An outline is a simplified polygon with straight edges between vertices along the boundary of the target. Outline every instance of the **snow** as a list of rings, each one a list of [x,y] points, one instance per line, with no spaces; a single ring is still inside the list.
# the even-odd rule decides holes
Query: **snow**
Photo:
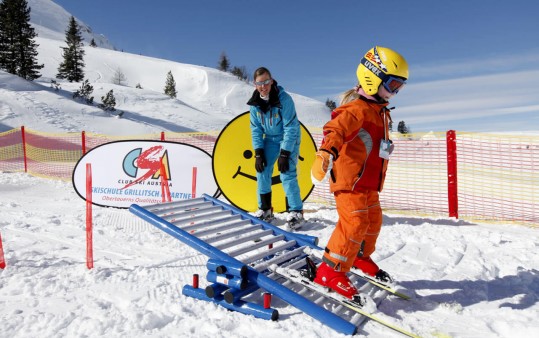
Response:
[[[0,337],[94,337],[98,336],[115,337],[265,337],[278,336],[311,337],[338,337],[342,335],[274,297],[272,304],[280,313],[280,319],[274,322],[232,312],[213,304],[183,296],[180,291],[184,284],[190,284],[194,273],[201,274],[201,287],[205,287],[206,257],[123,209],[94,208],[94,269],[86,269],[85,204],[76,194],[70,183],[41,179],[21,173],[0,173],[0,226],[7,267],[0,271]],[[385,269],[391,272],[414,297],[408,301],[389,296],[378,306],[381,312],[394,318],[396,323],[424,337],[431,337],[442,333],[455,337],[531,337],[538,333],[539,257],[537,253],[537,229],[505,224],[475,224],[447,219],[432,219],[388,214],[384,218],[384,226],[373,258]],[[298,232],[319,237],[322,246],[327,242],[337,218],[336,209],[306,202],[306,219],[311,223]],[[361,328],[360,334],[375,337],[397,337],[401,335],[368,320]],[[277,225],[283,226],[285,215],[278,215]]]
[[[277,298],[271,303],[280,313],[279,321],[267,321],[227,310],[214,304],[183,296],[180,289],[190,283],[195,272],[201,275],[201,287],[204,287],[207,257],[124,210],[94,207],[94,269],[86,268],[85,204],[68,182],[48,180],[21,173],[0,173],[0,231],[7,267],[0,271],[0,337],[283,337],[343,337],[335,331]],[[374,258],[384,270],[390,271],[413,297],[410,301],[389,297],[380,304],[379,311],[401,326],[424,337],[531,337],[539,335],[539,262],[537,229],[509,224],[479,224],[446,218],[428,218],[386,214]],[[109,135],[131,135],[159,131],[218,130],[246,108],[245,103],[252,90],[251,86],[211,68],[183,64],[99,48],[86,48],[86,73],[93,85],[96,100],[113,88],[119,109],[126,112],[122,118],[114,118],[100,109],[71,100],[71,93],[81,85],[61,82],[62,90],[56,93],[49,85],[61,56],[61,42],[41,35],[38,40],[44,77],[32,83],[0,71],[0,132],[23,126],[45,132],[91,131]],[[319,237],[321,247],[327,242],[337,219],[335,207],[306,202],[305,216],[309,223],[298,232]],[[305,125],[319,125],[328,116],[323,103],[294,95],[300,116]],[[402,335],[367,320],[358,333],[371,337],[398,337]],[[53,19],[63,10],[50,1],[31,0],[33,19],[39,16],[44,27],[55,28],[35,11],[40,3]],[[166,97],[162,92],[167,71],[173,71],[179,94],[177,101]],[[127,78],[129,84],[121,86],[111,84],[110,78],[119,66]],[[276,224],[282,226],[286,215],[278,214]],[[138,82],[144,89],[134,89]]]

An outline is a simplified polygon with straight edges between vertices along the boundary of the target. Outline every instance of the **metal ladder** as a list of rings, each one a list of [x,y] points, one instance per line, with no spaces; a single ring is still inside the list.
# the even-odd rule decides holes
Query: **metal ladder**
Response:
[[[366,318],[337,305],[331,307],[331,301],[322,296],[281,277],[268,268],[273,265],[284,266],[297,269],[305,265],[305,248],[321,250],[316,237],[288,232],[271,224],[264,222],[253,216],[222,201],[204,194],[200,198],[143,206],[134,204],[129,208],[132,213],[209,257],[206,278],[210,284],[203,290],[198,287],[198,278],[193,280],[193,285],[185,285],[182,290],[182,294],[203,300],[214,302],[228,309],[253,315],[259,318],[277,320],[279,315],[277,310],[270,307],[264,299],[264,305],[245,301],[241,298],[261,288],[317,319],[339,332],[347,334],[356,334],[358,325]],[[359,291],[369,292],[367,283]]]

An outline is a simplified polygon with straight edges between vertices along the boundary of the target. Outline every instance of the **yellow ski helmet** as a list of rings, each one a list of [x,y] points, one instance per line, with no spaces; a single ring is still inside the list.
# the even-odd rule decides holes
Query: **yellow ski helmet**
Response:
[[[378,91],[379,87],[382,83],[390,93],[396,93],[402,86],[408,78],[409,74],[407,61],[400,54],[386,47],[375,46],[365,54],[357,68],[357,77],[360,85],[368,95],[375,95]]]

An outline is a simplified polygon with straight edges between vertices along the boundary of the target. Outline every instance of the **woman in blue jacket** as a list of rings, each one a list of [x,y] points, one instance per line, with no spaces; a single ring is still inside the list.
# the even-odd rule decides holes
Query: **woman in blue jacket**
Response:
[[[298,184],[296,167],[298,160],[301,133],[294,103],[290,95],[273,79],[269,70],[264,67],[260,67],[254,73],[253,79],[256,88],[247,104],[250,105],[250,124],[253,148],[255,149],[255,168],[257,172],[257,188],[259,209],[254,216],[270,223],[274,218],[271,197],[271,190],[274,164],[277,160],[280,173],[280,178],[286,195],[288,212],[287,219],[287,226],[291,231],[300,227],[304,221],[303,214],[303,205]]]

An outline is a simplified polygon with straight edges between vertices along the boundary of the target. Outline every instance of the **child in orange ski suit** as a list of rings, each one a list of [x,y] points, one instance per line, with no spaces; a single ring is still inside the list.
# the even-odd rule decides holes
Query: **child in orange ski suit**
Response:
[[[389,138],[390,111],[387,107],[389,99],[401,89],[408,77],[408,65],[402,56],[390,49],[376,46],[367,52],[358,67],[357,73],[359,85],[346,93],[342,104],[332,112],[332,119],[323,126],[324,139],[313,164],[311,172],[313,183],[318,184],[330,179],[330,191],[334,193],[339,219],[325,249],[322,264],[318,267],[314,281],[328,287],[350,299],[358,292],[346,275],[353,265],[365,273],[383,280],[390,280],[389,275],[379,268],[370,257],[375,250],[375,245],[382,226],[382,211],[379,200],[379,194],[382,190],[392,144]]]

